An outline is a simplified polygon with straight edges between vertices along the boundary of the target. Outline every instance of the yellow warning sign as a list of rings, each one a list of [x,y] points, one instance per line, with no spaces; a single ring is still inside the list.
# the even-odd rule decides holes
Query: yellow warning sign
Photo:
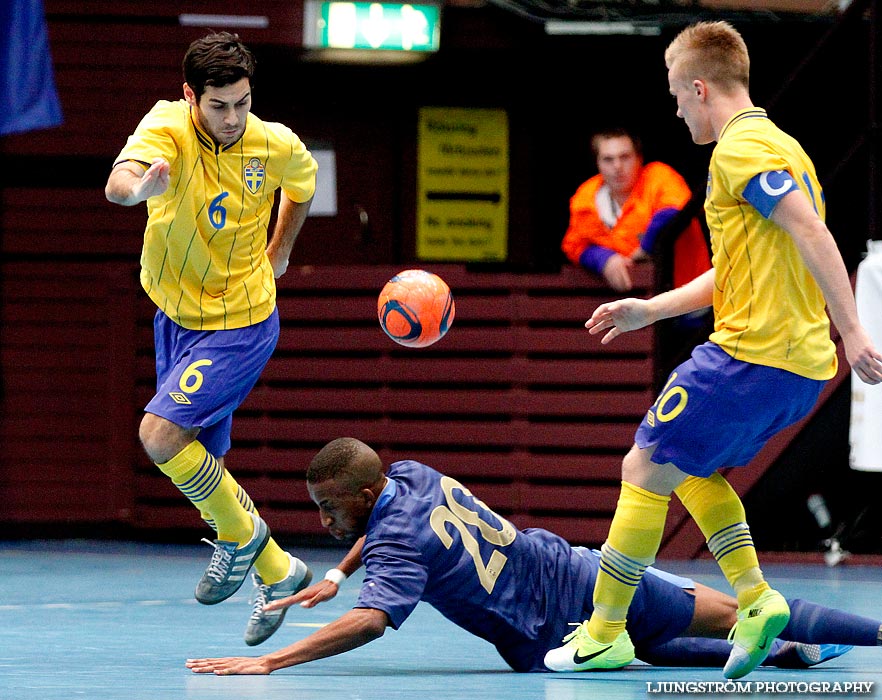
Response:
[[[507,115],[504,110],[426,107],[420,109],[418,134],[416,255],[421,260],[473,261],[503,261],[507,258],[509,181],[509,147]]]

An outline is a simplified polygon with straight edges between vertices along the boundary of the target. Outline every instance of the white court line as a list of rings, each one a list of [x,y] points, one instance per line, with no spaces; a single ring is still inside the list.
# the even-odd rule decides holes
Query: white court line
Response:
[[[171,600],[149,599],[134,601],[105,601],[77,602],[73,603],[64,602],[22,604],[0,604],[0,611],[10,611],[28,609],[63,609],[67,610],[122,607],[127,606],[141,606],[186,605],[197,604],[196,599]]]
[[[133,601],[99,601],[84,603],[53,603],[31,604],[0,604],[0,612],[40,609],[47,610],[83,610],[99,608],[118,608],[128,606],[157,607],[168,605],[189,605],[198,603],[193,598],[180,600],[172,600],[152,599]],[[306,622],[289,622],[284,625],[290,627],[313,628],[321,628],[331,623],[327,622],[310,623]]]

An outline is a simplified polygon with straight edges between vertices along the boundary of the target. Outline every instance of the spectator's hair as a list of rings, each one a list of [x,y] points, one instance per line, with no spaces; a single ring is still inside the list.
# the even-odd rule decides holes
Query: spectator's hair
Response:
[[[740,33],[726,21],[714,22],[699,22],[688,27],[679,33],[666,49],[665,54],[666,67],[670,70],[676,68],[677,76],[687,81],[698,79],[713,83],[729,94],[739,88],[749,89],[750,58],[747,47]]]
[[[239,39],[238,35],[227,32],[220,32],[210,34],[191,43],[184,57],[182,65],[184,79],[194,93],[198,102],[207,86],[222,87],[235,83],[246,77],[252,85],[256,62],[251,52]]]
[[[332,479],[346,486],[353,493],[363,488],[373,486],[383,475],[383,464],[376,452],[360,440],[345,437],[333,440],[322,448],[312,459],[306,473],[307,484],[316,484]]]
[[[638,157],[643,158],[643,147],[640,138],[628,130],[622,127],[603,128],[592,135],[590,144],[592,152],[595,158],[598,158],[601,142],[615,138],[626,138],[630,140]]]

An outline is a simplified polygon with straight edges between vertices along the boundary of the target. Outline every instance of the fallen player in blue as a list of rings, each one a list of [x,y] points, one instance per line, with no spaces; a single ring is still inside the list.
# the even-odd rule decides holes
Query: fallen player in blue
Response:
[[[286,648],[258,657],[188,659],[186,666],[197,673],[234,674],[262,674],[349,651],[381,637],[389,626],[397,630],[421,600],[429,603],[453,623],[491,643],[514,671],[546,671],[546,653],[558,646],[572,624],[592,614],[592,592],[600,555],[588,549],[572,547],[561,538],[543,529],[519,529],[493,512],[460,483],[423,464],[410,460],[393,463],[387,470],[371,447],[351,437],[330,442],[314,457],[307,472],[307,486],[324,525],[335,538],[355,544],[344,559],[326,578],[295,595],[267,605],[268,611],[298,604],[309,608],[336,595],[340,583],[363,563],[366,572],[355,607],[338,619]],[[696,582],[651,568],[637,589],[627,627],[639,659],[658,666],[723,666],[731,649],[725,638],[737,618],[737,600]],[[773,647],[765,663],[790,668],[805,668],[840,655],[855,645],[876,646],[881,622],[791,599],[792,618]],[[580,670],[572,654],[554,670]]]

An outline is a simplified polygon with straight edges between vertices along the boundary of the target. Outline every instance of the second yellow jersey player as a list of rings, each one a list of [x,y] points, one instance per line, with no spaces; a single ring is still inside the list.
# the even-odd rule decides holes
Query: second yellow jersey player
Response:
[[[735,359],[786,370],[813,379],[829,379],[836,374],[837,362],[822,291],[805,263],[792,237],[747,199],[775,201],[795,185],[803,191],[822,220],[826,214],[823,196],[812,162],[797,141],[779,129],[761,108],[752,107],[735,113],[723,128],[711,159],[705,208],[714,258],[715,279],[713,301],[715,324],[710,339]]]

